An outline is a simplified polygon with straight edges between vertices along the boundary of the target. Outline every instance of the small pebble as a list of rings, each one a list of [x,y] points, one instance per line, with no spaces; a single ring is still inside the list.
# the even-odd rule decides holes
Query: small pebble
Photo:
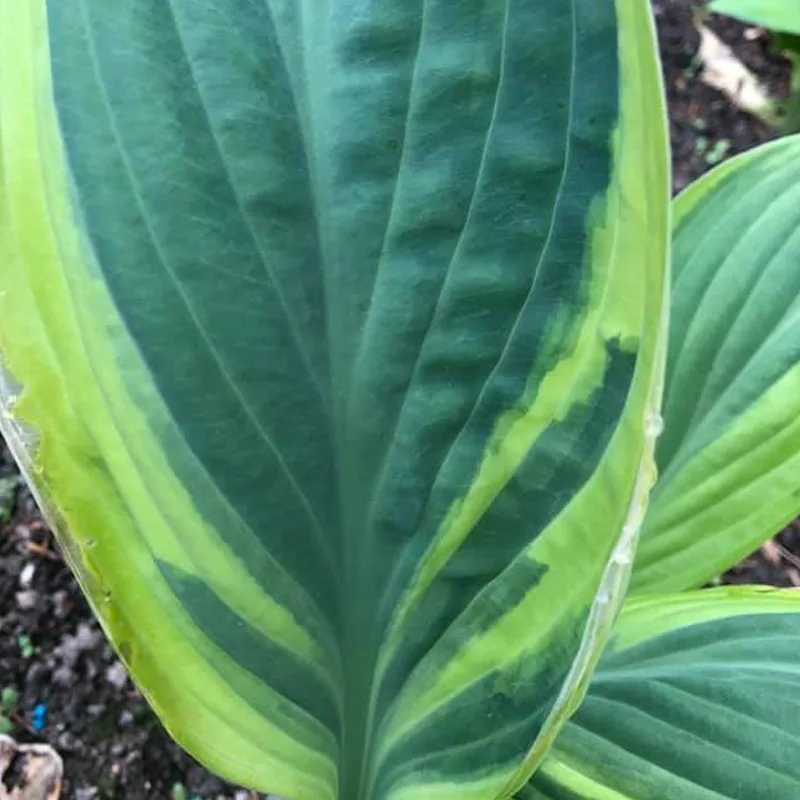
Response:
[[[23,568],[20,573],[19,582],[22,589],[28,589],[32,583],[36,569],[36,565],[32,562],[28,562]]]
[[[35,608],[40,594],[34,590],[25,590],[17,593],[16,596],[17,605],[21,610],[26,611]]]
[[[107,681],[118,690],[122,690],[125,686],[127,684],[128,678],[126,670],[124,666],[120,661],[117,661],[105,670],[105,676]]]
[[[81,623],[77,629],[75,637],[75,646],[80,650],[85,651],[89,651],[93,649],[101,636],[100,632],[87,623]]]
[[[74,605],[70,599],[67,592],[63,590],[58,590],[52,596],[52,601],[55,615],[59,618],[62,618],[67,615]]]
[[[16,538],[23,541],[29,541],[31,538],[31,532],[28,526],[23,524],[15,525],[14,532]]]
[[[79,743],[75,736],[70,731],[64,731],[57,737],[57,749],[63,753],[73,751],[78,747]]]
[[[131,711],[125,709],[120,715],[118,722],[118,727],[122,729],[129,727],[134,721],[134,716]]]
[[[224,786],[221,780],[210,774],[199,765],[194,765],[188,769],[186,782],[191,795],[200,795],[206,798],[212,798],[224,790]]]
[[[88,623],[80,623],[74,635],[64,635],[58,648],[58,653],[61,657],[65,665],[72,667],[76,665],[82,653],[92,651],[102,634],[95,630]]]
[[[65,665],[54,670],[52,678],[53,682],[61,686],[72,686],[76,681],[76,676],[73,670],[69,667]]]

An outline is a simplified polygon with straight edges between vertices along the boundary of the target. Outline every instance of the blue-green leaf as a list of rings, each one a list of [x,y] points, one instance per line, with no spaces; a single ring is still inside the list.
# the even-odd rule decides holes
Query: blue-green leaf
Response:
[[[3,428],[52,520],[94,607],[138,683],[178,740],[217,771],[242,783],[299,800],[440,800],[499,797],[526,780],[584,688],[620,600],[652,476],[653,416],[659,403],[668,215],[664,119],[649,7],[645,1],[342,0],[333,4],[276,0],[0,0],[0,346],[7,371]]]
[[[778,591],[759,587],[737,587],[664,596],[655,595],[628,602],[615,632],[615,639],[602,660],[583,706],[561,734],[549,758],[520,796],[520,800],[680,800],[793,800],[800,795],[800,658],[800,593],[793,590]]]
[[[800,137],[788,137],[728,162],[693,185],[676,200],[673,251],[673,298],[664,412],[665,428],[657,453],[660,478],[645,523],[633,580],[634,591],[660,591],[701,585],[738,562],[800,513],[800,227]]]
[[[752,24],[766,27],[778,32],[800,34],[800,0],[714,0],[709,5],[710,10],[718,13],[730,15]]]

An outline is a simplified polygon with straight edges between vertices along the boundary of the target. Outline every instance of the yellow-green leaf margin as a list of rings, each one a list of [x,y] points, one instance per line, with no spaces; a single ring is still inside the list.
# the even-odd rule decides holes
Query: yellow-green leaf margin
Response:
[[[321,12],[309,2],[270,17],[275,72],[290,73],[274,102],[295,103],[296,127],[274,159],[276,176],[290,149],[311,151],[303,178],[328,216],[317,225],[326,290],[339,292],[324,321],[297,312],[269,329],[297,358],[304,392],[270,390],[263,406],[284,415],[268,430],[221,357],[216,365],[244,420],[236,438],[215,437],[220,419],[209,418],[205,453],[168,403],[165,374],[154,368],[154,349],[176,345],[169,378],[192,373],[193,357],[216,355],[207,323],[190,318],[204,345],[201,353],[165,340],[146,350],[109,278],[128,229],[97,229],[98,211],[123,185],[86,179],[103,157],[132,175],[130,136],[144,142],[155,130],[177,142],[163,157],[191,161],[191,143],[169,113],[120,131],[115,113],[129,108],[110,96],[95,31],[140,33],[157,13],[167,14],[184,54],[173,75],[193,78],[207,112],[228,68],[246,77],[256,44],[226,50],[228,36],[251,33],[246,24],[218,24],[230,2],[107,5],[83,0],[70,7],[43,0],[0,0],[0,328],[2,428],[110,639],[160,717],[181,744],[220,774],[245,785],[298,800],[477,800],[507,797],[526,782],[583,694],[622,601],[654,473],[653,450],[659,424],[668,294],[669,183],[665,116],[650,7],[646,0],[574,0],[552,12],[585,48],[584,72],[603,54],[618,60],[619,81],[618,116],[599,145],[590,97],[582,96],[585,127],[577,130],[570,103],[547,95],[550,77],[538,75],[542,96],[567,121],[561,177],[544,249],[557,237],[586,244],[569,264],[580,290],[551,313],[523,308],[542,341],[515,372],[512,398],[498,366],[469,399],[480,411],[486,385],[500,398],[477,433],[470,418],[446,440],[429,485],[415,485],[429,445],[427,418],[453,399],[446,369],[415,365],[413,376],[392,374],[393,359],[407,359],[405,313],[440,301],[419,272],[409,286],[393,279],[415,266],[403,257],[418,217],[426,191],[437,197],[460,173],[425,171],[426,146],[404,144],[377,249],[375,282],[355,282],[360,247],[381,194],[372,180],[361,101],[372,96],[343,54],[335,88],[336,112],[355,108],[346,125],[319,128],[318,112],[332,103],[313,83],[323,69],[302,48],[280,49],[292,38],[320,44]],[[393,68],[395,38],[408,47],[407,17],[428,35],[426,55],[455,54],[448,73],[429,65],[426,75],[435,88],[442,75],[462,87],[456,26],[441,26],[450,50],[430,34],[433,12],[462,13],[449,3],[420,3],[424,26],[401,2],[390,5],[389,23],[347,43],[367,65],[373,45]],[[442,338],[431,362],[459,347],[467,383],[471,335],[496,308],[474,304],[476,280],[447,298],[461,327]],[[563,229],[556,226],[556,208],[569,186],[569,160],[584,152],[608,161],[610,176],[590,197],[576,192]],[[75,52],[90,61],[94,94],[65,101],[66,64],[53,55],[47,23],[57,17]],[[490,41],[486,52],[504,54],[518,14],[547,10],[536,0],[468,19],[478,33],[494,23],[504,36]],[[491,114],[476,181],[487,177],[488,138],[502,114],[485,103],[495,61],[472,64],[469,89]],[[222,479],[249,481],[272,502],[256,531]],[[91,102],[101,110],[87,128],[114,141],[108,152],[80,153],[70,133]],[[311,271],[304,236],[282,240],[296,290]],[[318,152],[366,173],[338,197],[326,183],[335,171]],[[531,271],[522,249],[492,274],[503,291]],[[606,424],[585,477],[578,434],[598,418]],[[185,395],[197,431],[220,386]],[[218,129],[231,121],[224,111],[205,120],[209,142],[216,137],[221,171],[231,170]],[[408,104],[436,110],[436,103],[415,82],[425,65],[414,59]],[[222,452],[241,456],[241,475],[213,473],[208,464]],[[270,452],[270,466],[244,460],[251,428]],[[475,250],[503,230],[485,208],[482,227],[471,231]],[[119,215],[153,222],[148,200],[126,185],[134,200]],[[347,23],[369,29],[373,4],[347,4]],[[520,544],[495,570],[474,554],[497,555],[500,537]],[[509,153],[535,166],[539,153],[514,152],[518,139],[500,137],[500,167]],[[259,275],[233,313],[246,320],[265,280]],[[418,524],[399,529],[409,495],[423,498]],[[377,421],[399,397],[402,404],[389,442]],[[547,496],[550,467],[567,473],[565,497]],[[228,174],[237,224],[247,229],[247,209]],[[197,261],[193,265],[243,280],[224,260]],[[619,385],[606,385],[618,353],[628,369]],[[133,36],[105,57],[138,57]],[[224,255],[228,241],[211,220],[201,221]],[[279,188],[294,201],[300,190],[290,169]],[[209,52],[241,55],[215,64],[221,72],[205,71]],[[384,386],[405,380],[417,393],[388,395]],[[373,102],[369,121],[379,133],[387,113]],[[185,216],[186,228],[158,233],[188,239],[197,220]],[[154,322],[175,310],[166,301],[148,308]],[[277,306],[308,309],[306,299],[283,296]],[[275,442],[290,434],[300,443],[289,455]],[[504,107],[519,137],[518,103]],[[186,278],[172,276],[175,295],[187,294]],[[547,25],[524,32],[551,41]],[[618,53],[607,51],[615,17]],[[568,87],[578,93],[574,62]],[[269,234],[280,240],[282,216]],[[458,582],[473,579],[462,599]],[[410,110],[406,138],[416,133]],[[513,219],[526,236],[526,216]],[[452,262],[468,247],[459,240]]]

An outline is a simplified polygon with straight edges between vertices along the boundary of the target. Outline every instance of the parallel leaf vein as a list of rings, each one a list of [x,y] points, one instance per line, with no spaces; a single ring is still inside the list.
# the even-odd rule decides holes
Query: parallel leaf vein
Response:
[[[333,560],[332,552],[322,526],[308,498],[277,447],[260,422],[228,370],[221,356],[202,325],[191,301],[169,262],[149,219],[135,172],[125,150],[98,58],[94,29],[88,14],[85,0],[79,0],[83,24],[87,34],[87,40],[94,73],[106,112],[111,130],[136,203],[142,220],[160,263],[178,295],[202,341],[219,369],[222,377],[261,439],[272,454],[309,519],[323,552],[329,559]]]

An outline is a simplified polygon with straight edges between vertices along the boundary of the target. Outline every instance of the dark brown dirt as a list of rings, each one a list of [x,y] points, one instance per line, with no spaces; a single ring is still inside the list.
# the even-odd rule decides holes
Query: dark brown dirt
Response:
[[[701,77],[702,66],[697,57],[700,38],[693,22],[703,5],[689,0],[653,0],[659,36],[669,107],[671,144],[673,156],[673,184],[676,192],[682,190],[694,179],[727,157],[743,152],[773,137],[774,133],[767,125],[734,107],[726,97],[705,84]],[[766,32],[748,28],[730,19],[713,16],[707,20],[709,26],[762,81],[776,98],[784,98],[788,92],[790,76],[790,63],[772,51],[771,40]]]
[[[727,573],[724,577],[726,583],[735,584],[765,584],[783,587],[800,587],[800,522],[795,522],[774,539]]]
[[[56,747],[64,758],[66,777],[63,796],[66,800],[190,800],[196,798],[251,800],[258,795],[232,788],[206,772],[170,740],[126,675],[99,628],[58,551],[52,536],[42,522],[29,493],[22,487],[6,452],[0,447],[0,690],[13,690],[18,696],[17,702],[2,712],[13,725],[11,733],[20,741],[45,741]]]
[[[227,785],[212,776],[172,743],[128,679],[106,642],[60,556],[53,538],[41,521],[29,494],[20,486],[7,454],[0,448],[0,685],[14,736],[24,741],[43,740],[55,745],[64,756],[66,769],[65,800],[147,800],[208,798],[246,800],[257,796]],[[702,83],[695,57],[698,39],[691,20],[696,5],[685,0],[654,0],[669,97],[676,191],[723,158],[750,148],[773,135],[766,126],[732,107],[726,99]],[[800,585],[800,527],[794,526],[727,575],[727,581]],[[729,21],[714,21],[714,29],[778,95],[786,90],[788,65],[770,52],[767,36],[746,36],[744,27]]]

